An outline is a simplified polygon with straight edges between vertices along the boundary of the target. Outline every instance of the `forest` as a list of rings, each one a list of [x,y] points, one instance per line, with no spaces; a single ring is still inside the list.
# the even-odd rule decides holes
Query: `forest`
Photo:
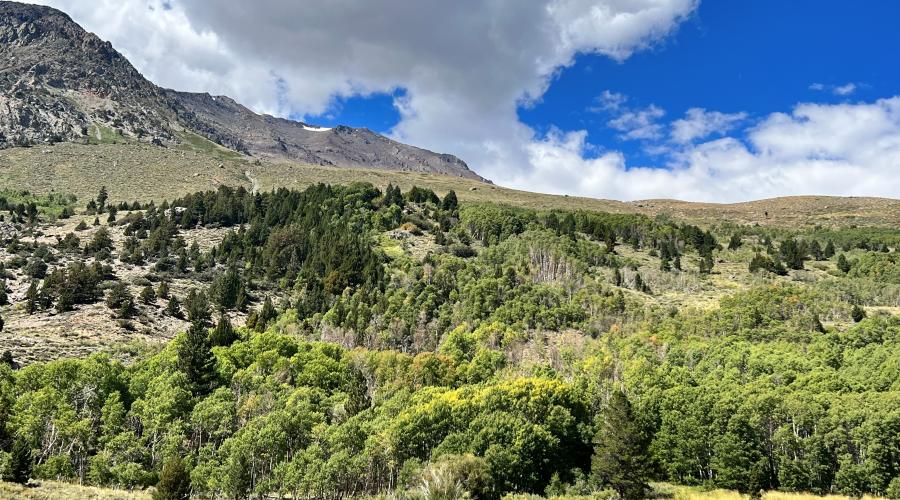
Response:
[[[767,490],[900,497],[900,229],[810,226],[783,228],[722,223],[704,228],[663,216],[521,208],[491,203],[461,203],[454,194],[358,183],[259,193],[225,187],[159,203],[112,202],[105,188],[80,207],[71,196],[38,197],[25,192],[0,192],[0,311],[22,317],[59,314],[102,303],[123,330],[138,328],[151,313],[186,325],[173,339],[146,346],[130,360],[109,349],[86,356],[25,363],[8,350],[0,363],[0,471],[5,481],[54,480],[127,489],[152,489],[156,498],[527,498],[647,498],[659,483],[730,489],[756,497]],[[48,224],[79,218],[74,230],[49,245],[36,237]],[[222,236],[203,248],[193,237],[203,228]]]

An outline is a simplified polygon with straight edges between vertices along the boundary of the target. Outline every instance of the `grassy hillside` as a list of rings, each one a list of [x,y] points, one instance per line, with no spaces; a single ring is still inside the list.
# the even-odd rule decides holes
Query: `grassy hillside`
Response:
[[[0,498],[30,500],[64,500],[79,499],[102,500],[151,500],[151,492],[139,490],[129,491],[125,490],[84,486],[70,483],[54,481],[42,481],[38,483],[26,486],[5,482],[0,482]]]
[[[139,143],[81,145],[66,143],[0,151],[0,188],[29,189],[38,193],[59,192],[75,194],[83,202],[95,195],[97,183],[107,184],[114,200],[142,201],[170,199],[200,190],[213,189],[220,185],[268,190],[277,187],[300,188],[319,182],[330,183],[368,182],[382,189],[391,182],[407,190],[414,185],[430,188],[440,194],[455,189],[461,200],[503,203],[538,209],[579,209],[652,215],[667,214],[679,219],[707,225],[724,222],[792,227],[820,224],[827,226],[900,226],[900,201],[874,198],[795,197],[725,205],[664,200],[650,200],[627,203],[616,201],[540,194],[514,190],[450,176],[376,170],[360,170],[287,163],[258,162],[220,147],[198,136],[191,135],[177,148],[161,148]]]
[[[103,500],[149,500],[151,496],[150,492],[143,490],[135,490],[131,491],[92,487],[53,481],[43,481],[26,487],[12,483],[0,482],[0,498],[14,498],[28,500],[59,500],[80,499]],[[679,487],[666,484],[654,485],[658,498],[667,498],[673,500],[745,500],[751,497],[729,490],[720,490],[706,491],[697,488]],[[852,497],[836,495],[819,496],[810,494],[794,493],[767,492],[761,496],[761,500],[844,500]],[[583,497],[570,496],[566,497],[547,497],[551,500],[588,500],[595,497]],[[519,500],[519,496],[509,495],[504,500]],[[522,500],[535,500],[532,496],[523,496]],[[867,495],[862,499],[869,500],[875,498]]]

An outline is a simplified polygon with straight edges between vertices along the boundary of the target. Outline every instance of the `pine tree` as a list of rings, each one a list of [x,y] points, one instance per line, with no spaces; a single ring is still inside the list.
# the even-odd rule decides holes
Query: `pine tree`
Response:
[[[208,332],[210,320],[210,315],[208,299],[204,293],[192,290],[185,300],[185,304],[191,324],[178,347],[178,366],[186,374],[194,395],[206,395],[212,388],[215,377],[215,367],[216,361],[211,349]]]
[[[835,246],[832,240],[829,240],[827,243],[825,248],[823,252],[823,256],[827,259],[829,259],[835,255]]]
[[[791,269],[800,270],[804,268],[804,262],[808,256],[804,245],[791,238],[788,238],[781,243],[779,249],[779,256],[786,266]]]
[[[851,311],[851,316],[853,321],[857,323],[861,321],[866,318],[866,313],[864,309],[855,303]]]
[[[27,442],[22,438],[16,438],[11,449],[9,468],[10,479],[14,482],[22,485],[27,484],[32,472],[33,459],[30,447]]]
[[[458,206],[458,200],[455,191],[451,190],[445,195],[441,205],[442,209],[448,212],[452,212],[456,210]]]
[[[740,235],[736,233],[732,235],[728,245],[728,249],[733,251],[738,249],[742,246],[742,241]]]
[[[221,313],[215,328],[212,333],[210,338],[212,346],[229,346],[239,339],[234,329],[227,315],[223,313]]]
[[[256,331],[260,332],[264,331],[269,322],[273,320],[277,317],[277,313],[272,302],[270,297],[266,296],[264,303],[257,315],[255,326]]]
[[[117,317],[122,318],[127,318],[133,315],[135,310],[135,305],[133,296],[127,286],[124,282],[119,281],[111,288],[106,299],[106,303],[109,308],[116,312]]]
[[[152,496],[153,500],[189,500],[191,492],[190,476],[181,457],[175,455],[170,457],[164,462],[155,491]]]
[[[97,197],[97,202],[98,210],[101,214],[104,211],[108,197],[108,193],[105,185],[101,187]]]
[[[838,269],[847,274],[851,269],[851,265],[846,258],[844,254],[840,254],[837,260],[837,265]]]
[[[165,309],[165,314],[177,318],[182,318],[182,313],[180,303],[176,296],[172,295],[169,300]]]
[[[645,493],[649,487],[648,480],[650,476],[649,440],[637,423],[630,403],[623,392],[615,391],[600,416],[600,425],[594,440],[594,454],[592,458],[592,474],[599,483],[614,489],[623,499],[639,499],[645,497]]]
[[[616,233],[612,230],[607,230],[604,236],[604,242],[606,247],[606,251],[610,253],[615,253],[615,247],[617,243],[616,240]]]
[[[820,261],[824,259],[824,255],[820,245],[817,240],[812,240],[809,247],[809,252],[815,261]]]
[[[142,303],[147,305],[151,305],[155,303],[156,299],[156,293],[151,285],[147,283],[142,289],[139,297]]]
[[[36,282],[32,281],[26,293],[26,311],[29,315],[34,314],[38,308],[38,300],[39,294],[37,284]]]
[[[622,274],[619,268],[617,266],[615,269],[614,267],[613,280],[613,284],[616,286],[622,286],[623,280]]]
[[[159,298],[164,300],[169,298],[169,287],[168,282],[162,281],[159,285],[157,291],[157,295]]]

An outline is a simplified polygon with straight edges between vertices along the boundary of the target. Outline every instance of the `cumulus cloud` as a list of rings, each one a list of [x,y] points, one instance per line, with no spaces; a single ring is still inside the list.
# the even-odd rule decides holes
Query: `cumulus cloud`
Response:
[[[811,194],[897,197],[900,192],[900,176],[896,175],[900,159],[900,96],[868,103],[850,104],[800,104],[789,113],[772,113],[755,125],[741,131],[740,137],[725,137],[687,146],[672,155],[672,160],[663,168],[629,168],[620,154],[609,153],[597,159],[585,159],[584,133],[556,134],[532,146],[530,161],[538,167],[536,176],[554,192],[628,199],[670,197],[708,201],[739,201],[778,196]],[[586,172],[582,178],[573,172]]]
[[[356,0],[337,2],[273,0],[229,3],[226,9],[217,3],[198,0],[171,0],[166,8],[155,0],[100,0],[88,3],[78,0],[42,0],[69,12],[76,20],[115,44],[149,77],[163,86],[230,95],[258,111],[284,115],[316,115],[328,110],[335,98],[405,89],[404,97],[397,104],[402,119],[392,132],[393,137],[433,150],[456,153],[482,174],[502,184],[534,169],[527,161],[535,132],[518,120],[517,106],[540,99],[554,74],[572,63],[577,53],[598,53],[620,61],[664,38],[695,10],[700,0],[501,0],[450,2],[439,0],[400,2],[388,0]]]
[[[899,195],[895,166],[900,164],[900,124],[897,99],[841,106],[802,104],[789,113],[773,114],[737,136],[697,143],[705,138],[726,133],[740,122],[736,117],[702,109],[670,126],[662,122],[663,110],[655,106],[626,110],[621,96],[610,94],[604,105],[620,107],[613,124],[626,138],[660,140],[670,132],[684,142],[661,168],[629,168],[623,154],[612,150],[595,155],[584,131],[555,131],[542,138],[517,118],[518,107],[539,101],[555,74],[567,68],[578,53],[596,53],[620,61],[666,38],[695,10],[700,0],[486,0],[397,2],[390,0],[349,0],[337,2],[278,0],[221,3],[198,0],[39,0],[64,10],[88,29],[113,42],[146,76],[165,87],[230,95],[255,110],[280,115],[315,116],[331,110],[336,98],[402,90],[396,104],[402,118],[391,134],[398,139],[438,151],[456,153],[480,173],[503,185],[537,191],[627,199],[662,197],[725,201],[798,193]]]
[[[708,137],[714,134],[723,134],[730,131],[740,122],[747,118],[747,113],[742,112],[728,114],[715,111],[710,111],[700,108],[691,108],[686,112],[685,117],[673,122],[671,135],[674,142],[683,144]]]

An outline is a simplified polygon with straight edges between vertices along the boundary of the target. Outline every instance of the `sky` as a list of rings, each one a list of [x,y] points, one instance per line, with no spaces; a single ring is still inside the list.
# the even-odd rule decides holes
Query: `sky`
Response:
[[[196,0],[42,0],[66,12],[87,29],[112,42],[146,77],[165,87],[231,96],[254,110],[315,124],[366,127],[407,143],[459,156],[474,170],[500,185],[532,191],[627,200],[655,198],[732,202],[787,195],[900,196],[900,66],[895,55],[900,45],[900,3],[890,0],[859,2],[828,0],[479,0],[333,0],[270,0],[215,2]]]

